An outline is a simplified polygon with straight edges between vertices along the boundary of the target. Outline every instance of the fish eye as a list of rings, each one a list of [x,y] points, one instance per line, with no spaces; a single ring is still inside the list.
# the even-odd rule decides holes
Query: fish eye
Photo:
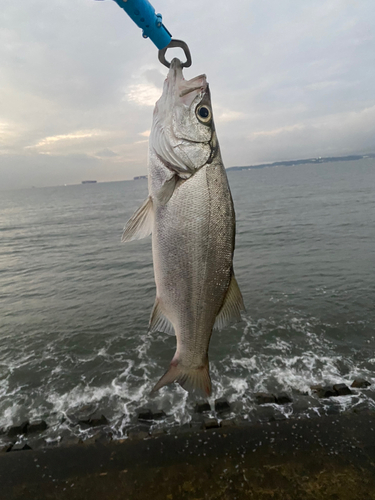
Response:
[[[201,122],[206,124],[210,122],[211,118],[211,112],[209,108],[207,106],[203,105],[197,108],[197,116],[198,118]]]
[[[202,106],[199,110],[199,115],[203,118],[207,118],[209,115],[209,111],[206,107]]]

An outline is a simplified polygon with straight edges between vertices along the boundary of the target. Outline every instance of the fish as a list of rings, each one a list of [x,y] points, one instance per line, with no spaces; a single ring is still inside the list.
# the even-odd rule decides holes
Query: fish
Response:
[[[163,88],[163,92],[155,107],[149,141],[148,184],[148,197],[125,225],[122,241],[138,240],[152,234],[152,248],[156,293],[156,297],[149,323],[149,331],[176,334],[176,351],[168,369],[153,388],[152,393],[175,381],[188,392],[196,391],[209,396],[212,390],[209,369],[208,349],[213,329],[222,329],[233,321],[239,321],[244,307],[243,299],[233,271],[233,256],[235,245],[235,214],[233,202],[215,130],[209,86],[205,74],[189,80],[184,80],[182,62],[177,58],[173,58]]]

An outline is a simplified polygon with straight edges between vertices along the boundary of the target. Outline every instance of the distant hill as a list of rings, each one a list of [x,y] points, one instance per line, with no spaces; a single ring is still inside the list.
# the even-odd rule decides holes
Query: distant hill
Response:
[[[306,164],[312,163],[311,164],[331,162],[360,160],[366,158],[375,158],[375,154],[369,154],[365,155],[354,155],[339,157],[323,157],[304,159],[284,161],[247,166],[236,166],[227,168],[227,170],[234,170],[232,171],[255,169],[259,169],[269,167],[288,166]]]

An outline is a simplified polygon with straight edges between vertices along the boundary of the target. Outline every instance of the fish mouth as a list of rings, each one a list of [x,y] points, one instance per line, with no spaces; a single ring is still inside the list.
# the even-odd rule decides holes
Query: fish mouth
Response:
[[[197,86],[197,87],[188,88],[181,91],[179,95],[181,97],[183,97],[191,92],[198,90],[201,91],[201,86]]]
[[[180,100],[184,105],[190,106],[190,105],[198,94],[205,92],[208,86],[205,73],[195,77],[190,80],[184,80],[182,63],[178,58],[174,58],[171,63],[169,72],[166,79],[167,88],[167,92],[173,95],[174,98]]]

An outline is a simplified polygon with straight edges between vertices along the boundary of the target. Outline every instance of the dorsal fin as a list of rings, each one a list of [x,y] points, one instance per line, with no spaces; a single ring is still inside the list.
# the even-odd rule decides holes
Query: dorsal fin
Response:
[[[241,320],[241,311],[245,311],[242,295],[235,277],[232,270],[232,275],[230,283],[223,303],[217,316],[213,327],[220,330],[232,322],[236,322]]]

